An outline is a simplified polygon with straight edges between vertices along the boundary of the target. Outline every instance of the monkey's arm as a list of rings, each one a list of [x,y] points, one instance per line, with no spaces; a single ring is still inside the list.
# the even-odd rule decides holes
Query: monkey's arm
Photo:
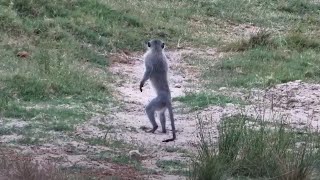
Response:
[[[142,93],[142,88],[147,80],[150,78],[151,73],[153,69],[152,66],[146,66],[146,70],[142,79],[140,83],[140,90]]]

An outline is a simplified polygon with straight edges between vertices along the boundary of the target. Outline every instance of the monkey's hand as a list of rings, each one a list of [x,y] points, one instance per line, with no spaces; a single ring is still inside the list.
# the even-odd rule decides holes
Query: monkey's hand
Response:
[[[140,90],[142,93],[142,88],[144,85],[144,84],[141,80],[140,85]]]

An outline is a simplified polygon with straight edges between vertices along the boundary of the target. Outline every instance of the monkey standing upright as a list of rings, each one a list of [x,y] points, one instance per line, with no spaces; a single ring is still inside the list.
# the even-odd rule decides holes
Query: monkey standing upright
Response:
[[[144,75],[140,83],[140,90],[142,93],[142,88],[147,80],[150,79],[151,82],[157,94],[157,95],[146,107],[146,112],[149,119],[151,123],[153,128],[148,132],[153,133],[157,130],[158,126],[155,120],[155,112],[158,111],[160,112],[160,120],[162,128],[162,132],[166,134],[166,125],[165,127],[166,122],[165,113],[166,109],[168,109],[170,117],[171,124],[173,137],[169,139],[164,140],[161,142],[167,142],[176,140],[175,127],[173,113],[171,99],[171,95],[170,91],[167,77],[168,71],[167,59],[164,53],[164,48],[165,44],[160,40],[155,39],[147,42],[147,51],[144,55],[145,66],[146,70],[145,69]]]

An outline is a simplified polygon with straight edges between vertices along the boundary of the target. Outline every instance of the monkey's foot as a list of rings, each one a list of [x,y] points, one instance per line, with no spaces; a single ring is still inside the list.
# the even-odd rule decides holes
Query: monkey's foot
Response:
[[[162,133],[166,133],[167,132],[165,128],[164,130],[163,128]]]
[[[174,139],[176,138],[171,138],[169,139],[164,140],[161,142],[168,142],[176,140]]]
[[[151,129],[151,130],[145,132],[150,133],[154,133],[158,128],[158,126],[156,126]]]

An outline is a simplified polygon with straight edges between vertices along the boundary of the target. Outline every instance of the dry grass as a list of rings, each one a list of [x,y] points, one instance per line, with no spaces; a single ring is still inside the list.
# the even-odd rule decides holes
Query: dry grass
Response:
[[[0,179],[5,180],[66,180],[70,178],[70,176],[68,176],[63,172],[53,165],[48,162],[44,162],[40,163],[33,162],[31,157],[26,157],[20,156],[14,152],[10,150],[6,153],[2,152],[0,158]],[[7,151],[9,150],[4,150]]]

